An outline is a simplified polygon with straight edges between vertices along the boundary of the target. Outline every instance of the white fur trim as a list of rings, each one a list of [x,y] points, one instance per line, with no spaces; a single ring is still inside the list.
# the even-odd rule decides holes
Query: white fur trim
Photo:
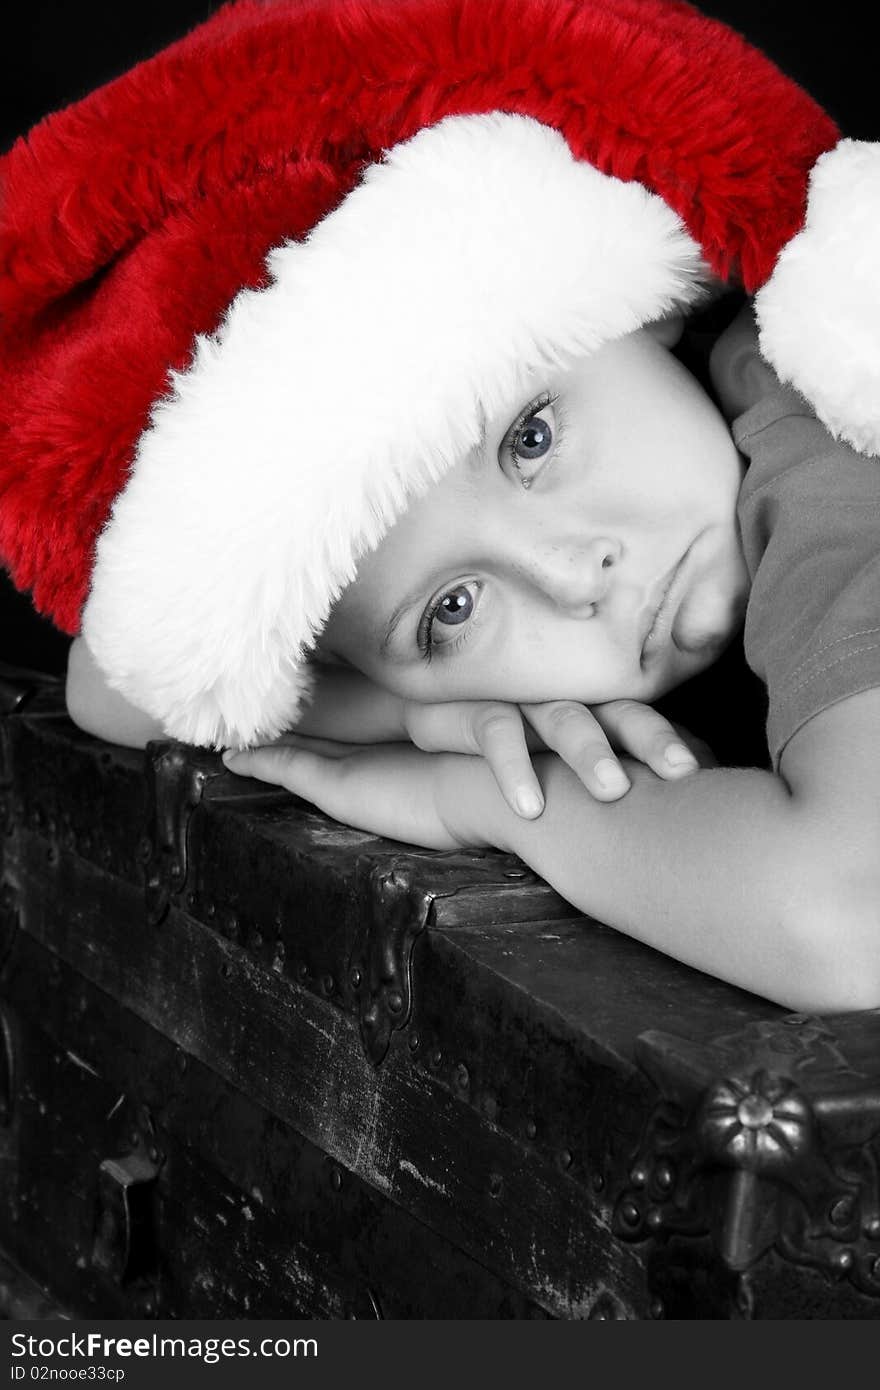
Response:
[[[478,442],[482,415],[517,391],[528,370],[586,352],[699,297],[704,276],[699,248],[661,198],[574,160],[561,134],[526,117],[497,114],[448,118],[393,149],[303,243],[286,243],[269,255],[270,286],[238,294],[217,334],[198,339],[190,368],[174,377],[172,394],[157,405],[99,545],[82,633],[113,686],[162,722],[170,734],[195,743],[243,745],[274,737],[293,720],[304,689],[304,661],[339,592],[353,579],[358,558],[374,548],[408,502]]]
[[[784,247],[771,278],[755,298],[762,352],[781,378],[805,396],[829,430],[865,454],[880,454],[880,201],[880,145],[846,139],[817,161],[811,177],[807,214],[803,230]]]

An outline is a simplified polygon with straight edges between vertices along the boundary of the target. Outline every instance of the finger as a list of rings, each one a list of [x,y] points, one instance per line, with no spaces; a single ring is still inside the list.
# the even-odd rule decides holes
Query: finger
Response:
[[[327,790],[332,786],[337,770],[337,760],[315,752],[287,744],[283,745],[269,745],[237,752],[227,751],[222,756],[223,763],[232,772],[283,788],[326,808]]]
[[[677,723],[673,723],[673,727],[682,743],[690,750],[700,768],[715,768],[721,765],[709,744],[704,740]]]
[[[287,732],[271,743],[244,750],[226,750],[237,757],[241,753],[280,749],[286,747],[319,754],[325,757],[336,759],[351,755],[360,745],[302,735],[292,732]]]
[[[543,795],[529,756],[522,716],[518,706],[506,704],[486,704],[472,707],[468,717],[475,746],[486,760],[507,803],[516,814],[526,819],[534,819],[542,813],[544,806]]]
[[[532,820],[543,811],[543,797],[529,758],[526,733],[519,706],[499,702],[479,701],[457,701],[424,705],[409,704],[406,713],[406,726],[412,740],[418,748],[430,752],[457,752],[482,756],[487,762],[508,805],[518,815]]]
[[[675,780],[688,775],[697,770],[699,763],[674,726],[653,708],[638,701],[620,700],[593,707],[593,714],[613,744],[648,766],[659,776],[668,780]]]
[[[586,788],[595,799],[606,802],[616,800],[629,790],[630,780],[614,753],[604,731],[591,712],[584,705],[571,701],[557,701],[522,706],[523,713],[547,746],[558,754],[572,769]]]

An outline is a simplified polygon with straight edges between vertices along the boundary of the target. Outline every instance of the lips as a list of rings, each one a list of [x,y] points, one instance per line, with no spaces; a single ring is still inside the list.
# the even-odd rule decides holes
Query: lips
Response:
[[[649,611],[647,625],[643,633],[640,655],[640,665],[648,664],[657,652],[667,644],[671,631],[672,623],[682,588],[680,579],[692,547],[690,546],[662,580],[659,599],[653,609]]]

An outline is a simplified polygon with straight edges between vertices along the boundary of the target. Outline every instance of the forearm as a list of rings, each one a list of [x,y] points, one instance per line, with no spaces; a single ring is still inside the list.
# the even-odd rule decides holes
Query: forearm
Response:
[[[579,909],[693,966],[797,1009],[859,1008],[862,1001],[847,1002],[847,985],[828,979],[834,923],[822,920],[828,896],[826,857],[820,854],[816,832],[782,779],[765,772],[735,769],[702,771],[679,783],[665,783],[638,768],[632,769],[633,788],[620,802],[601,806],[585,796],[571,772],[558,758],[540,759],[540,774],[546,797],[545,813],[534,823],[507,817],[502,834],[508,846]],[[841,885],[840,913],[846,916],[846,884]],[[845,930],[838,951],[846,952]]]
[[[403,702],[401,698],[381,688],[353,668],[315,665],[312,697],[293,727],[299,735],[363,744],[399,741],[407,737],[403,719]]]

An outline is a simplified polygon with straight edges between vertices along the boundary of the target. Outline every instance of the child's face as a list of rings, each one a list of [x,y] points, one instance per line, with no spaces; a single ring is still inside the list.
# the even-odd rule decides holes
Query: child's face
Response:
[[[491,698],[522,703],[569,698],[589,704],[619,698],[652,699],[711,663],[742,620],[748,584],[734,516],[742,466],[722,417],[688,371],[648,331],[640,330],[565,368],[534,377],[523,399],[509,400],[486,423],[484,443],[411,504],[374,553],[362,558],[356,578],[336,604],[321,640],[321,650],[342,657],[387,689],[420,701]]]

